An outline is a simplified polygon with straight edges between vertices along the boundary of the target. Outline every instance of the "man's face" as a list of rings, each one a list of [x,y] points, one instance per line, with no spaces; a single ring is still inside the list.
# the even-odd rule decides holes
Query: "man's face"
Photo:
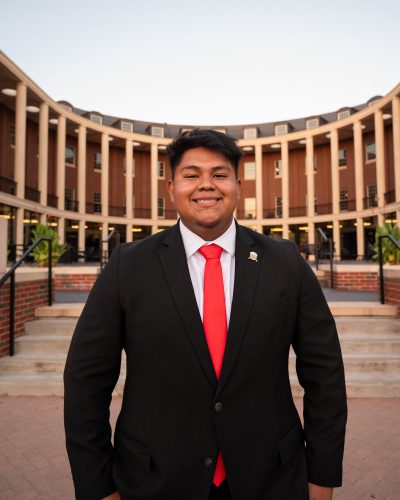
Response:
[[[225,232],[231,224],[233,216],[240,194],[240,180],[236,178],[234,168],[227,159],[212,151],[204,148],[194,148],[186,151],[176,169],[174,177],[168,184],[169,194],[185,226],[205,240],[213,240]]]

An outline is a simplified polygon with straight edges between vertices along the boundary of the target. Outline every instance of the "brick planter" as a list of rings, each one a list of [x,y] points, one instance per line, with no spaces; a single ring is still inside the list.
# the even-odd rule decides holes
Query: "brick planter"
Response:
[[[81,291],[90,291],[99,274],[99,266],[91,267],[88,266],[82,267],[55,266],[54,271],[55,289],[58,291],[66,291],[70,290]]]
[[[397,306],[397,315],[400,316],[400,266],[393,266],[392,268],[388,268],[384,269],[384,283],[385,299],[385,303]]]

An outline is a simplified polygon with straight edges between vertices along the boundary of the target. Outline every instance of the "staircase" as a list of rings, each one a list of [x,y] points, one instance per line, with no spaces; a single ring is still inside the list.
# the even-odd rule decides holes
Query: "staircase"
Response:
[[[371,302],[357,303],[331,302],[330,307],[335,317],[341,343],[346,373],[347,391],[349,397],[400,397],[400,318],[395,318],[396,308]],[[15,357],[5,357],[0,359],[0,395],[32,395],[36,396],[49,395],[63,396],[62,375],[66,356],[73,331],[84,304],[56,304],[51,307],[37,308],[35,320],[27,323],[25,327],[26,335],[15,339]],[[289,362],[289,371],[294,395],[299,396],[303,393],[298,383],[295,372],[295,355],[291,352]],[[120,378],[115,389],[115,394],[122,394],[125,371],[125,362],[123,358]]]

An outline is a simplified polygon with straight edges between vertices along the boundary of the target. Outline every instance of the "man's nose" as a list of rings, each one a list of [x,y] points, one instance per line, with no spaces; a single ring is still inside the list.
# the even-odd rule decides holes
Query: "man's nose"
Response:
[[[213,177],[208,175],[205,175],[200,178],[200,183],[198,187],[200,189],[215,189],[215,187],[213,181]]]

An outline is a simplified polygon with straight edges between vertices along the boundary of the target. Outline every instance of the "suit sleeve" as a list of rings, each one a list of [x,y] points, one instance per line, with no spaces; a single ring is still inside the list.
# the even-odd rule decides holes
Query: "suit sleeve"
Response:
[[[342,482],[342,466],[347,409],[344,370],[340,346],[335,323],[316,276],[304,259],[296,250],[300,273],[300,291],[298,301],[298,312],[293,347],[297,355],[296,368],[299,381],[304,390],[304,425],[309,482],[328,487],[339,487]]]
[[[111,441],[111,430],[109,420],[109,409],[112,393],[119,376],[121,359],[123,322],[118,293],[118,273],[119,247],[113,253],[108,263],[98,278],[89,296],[74,333],[68,355],[64,375],[65,396],[64,401],[64,418],[67,450],[71,466],[77,500],[97,500],[109,495],[116,490],[112,477],[113,448]]]

